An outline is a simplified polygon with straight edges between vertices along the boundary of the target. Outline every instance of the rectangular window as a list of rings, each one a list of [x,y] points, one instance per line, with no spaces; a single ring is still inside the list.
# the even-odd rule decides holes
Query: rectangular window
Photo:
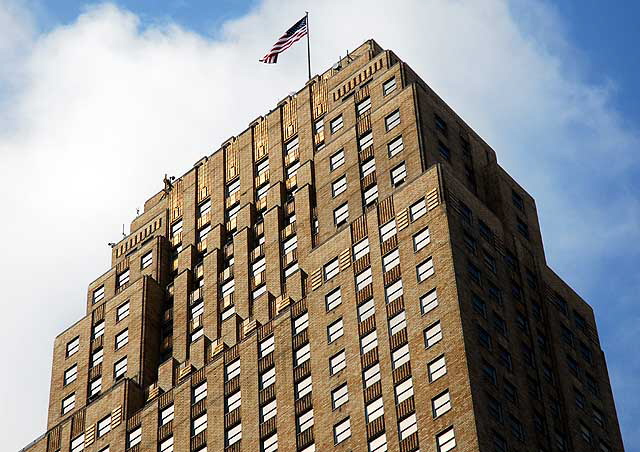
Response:
[[[396,404],[399,404],[405,400],[413,396],[414,394],[413,386],[411,377],[397,384],[394,388],[395,395],[396,399]]]
[[[137,427],[137,428],[133,430],[128,432],[127,437],[127,448],[131,448],[137,445],[141,442],[141,433],[142,435],[141,427]]]
[[[391,303],[403,295],[403,285],[402,280],[398,280],[389,286],[385,287],[385,296],[387,304]]]
[[[276,376],[275,371],[275,367],[271,367],[263,372],[259,375],[259,383],[260,389],[264,389],[269,386],[275,383],[275,378]]]
[[[130,304],[129,300],[118,307],[116,313],[116,321],[118,322],[129,316]]]
[[[408,344],[403,345],[403,346],[392,352],[392,367],[394,370],[400,367],[404,364],[410,360],[409,348]]]
[[[212,228],[211,224],[208,224],[202,228],[198,231],[198,239],[201,241],[205,240]]]
[[[310,409],[297,417],[297,425],[298,433],[303,432],[310,428],[314,425],[314,420],[313,409]]]
[[[104,319],[93,326],[93,330],[92,339],[96,339],[99,337],[103,336],[105,327],[105,324]]]
[[[91,367],[94,367],[99,364],[103,361],[103,357],[104,351],[102,347],[93,352],[91,359]]]
[[[241,391],[237,391],[227,396],[225,402],[226,407],[226,411],[224,412],[228,413],[232,411],[241,406]]]
[[[192,395],[193,404],[194,404],[206,398],[207,396],[207,383],[206,381],[193,388]]]
[[[377,347],[378,343],[376,330],[373,331],[364,336],[360,338],[360,353],[363,355],[369,351]]]
[[[174,450],[174,437],[172,436],[167,439],[161,442],[160,445],[160,452],[173,452]]]
[[[366,422],[369,423],[378,418],[384,415],[384,411],[383,400],[381,396],[373,401],[366,405],[365,410],[366,418]]]
[[[401,441],[417,431],[417,423],[416,416],[415,412],[414,412],[399,422],[399,435]]]
[[[117,381],[120,378],[125,376],[127,371],[127,358],[126,356],[114,364],[114,377]]]
[[[364,202],[366,207],[370,206],[377,201],[378,197],[378,189],[377,184],[372,186],[364,191]]]
[[[229,381],[236,377],[240,375],[240,361],[241,360],[237,359],[225,365],[225,381]]]
[[[363,150],[373,145],[373,135],[371,131],[369,131],[359,137],[359,147],[362,151]]]
[[[73,439],[72,440],[70,444],[70,452],[80,452],[84,450],[84,433],[79,436]]]
[[[256,175],[259,176],[268,171],[269,169],[269,161],[268,157],[256,163]]]
[[[428,227],[427,227],[412,236],[413,240],[414,250],[416,252],[420,250],[430,243],[430,232]]]
[[[397,333],[406,328],[406,311],[402,310],[397,314],[390,318],[388,323],[390,335],[392,336]]]
[[[338,353],[330,358],[329,362],[330,366],[330,375],[334,375],[342,370],[346,367],[346,354],[344,350],[343,350]]]
[[[382,257],[383,269],[386,273],[400,264],[399,250],[396,249]]]
[[[395,77],[394,77],[384,82],[382,87],[383,89],[383,95],[387,95],[396,90],[396,81]]]
[[[308,325],[308,312],[305,312],[295,319],[294,320],[294,335],[298,334],[307,329]]]
[[[357,260],[366,255],[370,252],[368,237],[356,243],[353,247],[354,261]]]
[[[337,424],[333,426],[334,440],[334,444],[338,444],[348,439],[351,435],[350,422],[350,418],[348,417]]]
[[[298,261],[293,263],[284,269],[284,274],[285,278],[289,277],[297,271],[298,271],[299,267]],[[263,285],[259,293],[255,292],[254,293],[254,300],[257,296],[261,295],[266,292],[266,285]]]
[[[182,231],[182,219],[171,225],[171,238],[173,238],[179,235]]]
[[[431,257],[421,263],[416,267],[417,275],[418,282],[422,282],[434,274],[434,267],[432,258]]]
[[[406,166],[403,161],[401,164],[393,168],[390,173],[391,175],[391,180],[393,187],[397,187],[401,185],[406,179],[407,175]]]
[[[441,325],[439,321],[437,321],[426,329],[424,333],[425,339],[425,344],[427,348],[431,347],[442,339],[442,334]]]
[[[330,121],[330,126],[331,132],[332,134],[337,132],[338,131],[343,128],[343,116],[341,115],[337,117]]]
[[[232,278],[225,282],[221,285],[221,294],[223,298],[229,295],[235,291],[235,282],[234,278]]]
[[[271,334],[270,336],[263,340],[259,343],[259,358],[262,358],[273,352],[275,343],[273,334],[272,336]]]
[[[278,448],[278,443],[277,432],[262,440],[261,448],[261,452],[277,452]]]
[[[93,302],[94,304],[104,299],[105,293],[105,289],[104,285],[101,285],[101,286],[94,290],[93,293]]]
[[[375,314],[375,304],[373,298],[367,300],[358,306],[358,322],[362,322],[371,316]]]
[[[166,425],[166,424],[174,419],[174,405],[172,404],[162,410],[160,414],[160,425]]]
[[[115,349],[117,350],[125,346],[128,342],[128,328],[127,328],[117,335],[116,334],[115,341]]]
[[[358,117],[364,114],[369,111],[370,111],[371,107],[371,101],[370,97],[367,97],[361,101],[356,105],[357,115]]]
[[[349,212],[348,207],[348,203],[345,203],[340,206],[334,210],[334,222],[336,227],[339,227],[348,222]]]
[[[438,149],[439,153],[445,160],[450,161],[451,159],[451,154],[449,148],[443,143],[439,141],[438,144]]]
[[[359,291],[363,289],[372,283],[372,272],[370,266],[360,273],[356,275],[356,290]]]
[[[313,377],[309,376],[297,383],[296,388],[296,399],[300,399],[306,395],[312,392],[312,378]]]
[[[345,154],[343,148],[335,153],[330,157],[330,170],[332,171],[343,165],[345,161]]]
[[[384,242],[397,234],[397,231],[396,224],[395,220],[391,220],[380,227],[380,231],[381,241]]]
[[[428,363],[427,367],[429,376],[429,382],[433,382],[443,376],[447,373],[445,356],[444,354]]]
[[[79,347],[80,341],[79,336],[73,339],[66,344],[66,356],[67,358],[77,353],[79,349]]]
[[[267,194],[269,190],[270,186],[269,182],[267,182],[259,186],[256,190],[256,200],[260,200],[264,198]]]
[[[327,329],[328,342],[331,343],[343,336],[343,322],[342,318],[341,318],[329,325]]]
[[[342,303],[340,286],[329,293],[325,297],[326,307],[327,311],[334,309]]]
[[[297,235],[293,235],[293,236],[283,242],[283,250],[285,255],[291,252],[296,249],[297,249]]]
[[[456,447],[456,442],[455,435],[453,426],[449,428],[440,433],[436,437],[437,452],[448,452]]]
[[[363,161],[360,166],[361,174],[361,178],[365,177],[369,174],[374,172],[376,168],[376,164],[375,159],[374,157],[370,157]]]
[[[387,444],[386,433],[384,433],[379,436],[373,439],[368,442],[368,452],[387,452]]]
[[[347,187],[347,180],[346,175],[338,179],[332,183],[332,195],[334,198],[346,191]]]
[[[425,314],[430,311],[434,309],[438,306],[437,290],[436,291],[436,287],[420,297],[420,305],[422,314]]]
[[[426,214],[427,211],[425,199],[422,198],[416,202],[409,207],[411,221],[415,221],[421,217]]]
[[[97,436],[100,437],[104,436],[107,433],[111,430],[111,417],[110,415],[100,420],[97,424]]]
[[[310,345],[311,344],[307,343],[296,350],[295,349],[294,360],[294,366],[299,366],[305,362],[310,358]]]
[[[400,153],[404,148],[402,135],[397,137],[387,144],[389,158],[391,158]]]
[[[141,257],[141,269],[144,269],[152,265],[153,261],[153,251],[149,251]]]
[[[241,179],[237,178],[236,179],[228,183],[225,190],[226,192],[226,197],[230,197],[240,189],[240,180]]]
[[[242,436],[242,424],[238,422],[238,424],[228,429],[225,433],[225,442],[227,447],[231,446],[241,440]]]
[[[261,422],[265,422],[277,415],[277,401],[278,400],[274,399],[261,407],[260,414],[261,418]]]
[[[210,211],[211,207],[211,201],[209,198],[208,200],[198,206],[198,216],[201,217]]]
[[[334,277],[339,273],[339,261],[337,257],[336,257],[324,265],[324,277],[325,281],[328,281]]]
[[[61,412],[63,416],[75,408],[75,393],[73,393],[63,399],[61,405]]]
[[[101,387],[102,379],[103,378],[99,377],[98,378],[94,380],[90,383],[89,390],[89,397],[92,398],[96,396],[101,392]]]
[[[451,409],[451,400],[450,395],[448,390],[438,395],[432,399],[432,412],[434,419],[442,415],[447,412]]]
[[[64,373],[64,385],[68,385],[69,384],[77,379],[78,369],[77,363],[73,365],[73,366],[67,369]]]
[[[380,380],[380,370],[379,363],[376,363],[363,371],[363,378],[365,386],[365,389],[371,386]]]
[[[130,273],[129,268],[121,273],[117,276],[117,286],[118,288],[122,287],[128,283],[130,279]]]
[[[193,319],[197,317],[203,313],[204,311],[204,300],[199,300],[201,301],[197,302],[190,307],[191,313],[191,318]]]
[[[349,399],[348,388],[346,383],[331,391],[332,406],[334,410],[335,409],[347,403]]]
[[[391,130],[400,124],[400,114],[399,110],[396,110],[385,118],[385,122],[386,130],[389,131]]]

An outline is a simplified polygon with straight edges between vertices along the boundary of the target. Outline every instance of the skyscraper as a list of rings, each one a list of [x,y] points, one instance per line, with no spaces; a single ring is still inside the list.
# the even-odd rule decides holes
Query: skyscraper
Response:
[[[591,308],[547,266],[534,201],[497,163],[495,152],[477,135],[398,57],[370,40],[291,96],[178,178],[165,178],[163,189],[145,202],[144,212],[132,221],[129,235],[113,246],[111,268],[88,286],[85,316],[55,339],[47,433],[24,449],[31,452],[212,451],[401,451],[622,451],[623,447],[607,371]]]

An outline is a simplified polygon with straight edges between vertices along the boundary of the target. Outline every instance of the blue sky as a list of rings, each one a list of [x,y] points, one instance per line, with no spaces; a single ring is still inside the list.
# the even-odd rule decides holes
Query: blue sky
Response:
[[[305,82],[304,48],[294,46],[274,67],[254,63],[306,9],[310,10],[314,72],[331,65],[336,57],[370,37],[398,53],[496,150],[500,162],[537,200],[549,265],[594,307],[607,359],[627,451],[640,451],[640,437],[635,420],[640,417],[640,353],[631,353],[640,343],[640,273],[636,267],[640,259],[640,159],[637,152],[640,141],[640,67],[638,14],[640,3],[566,0],[556,3],[527,0],[442,1],[398,0],[407,6],[391,13],[383,0],[310,2],[306,0],[132,1],[112,2],[0,0],[0,166],[17,169],[4,181],[17,189],[0,193],[0,203],[16,210],[15,220],[0,224],[1,236],[29,235],[31,249],[8,242],[5,262],[0,262],[0,275],[16,287],[5,302],[11,325],[0,332],[2,342],[13,344],[7,357],[36,356],[33,375],[2,376],[4,384],[25,385],[26,399],[3,393],[0,423],[13,451],[43,432],[52,342],[55,335],[81,317],[86,284],[107,269],[109,255],[106,243],[116,240],[122,223],[130,222],[137,206],[159,189],[163,173],[179,174]],[[38,335],[23,343],[16,342],[22,320],[27,316]],[[47,230],[64,250],[39,251],[51,246],[42,230]],[[17,268],[31,268],[47,286],[40,286]],[[41,308],[43,290],[55,310]],[[29,427],[19,422],[20,413],[36,420]],[[40,255],[36,261],[28,259],[31,251]],[[36,189],[27,182],[39,180]],[[354,26],[354,18],[366,25]]]

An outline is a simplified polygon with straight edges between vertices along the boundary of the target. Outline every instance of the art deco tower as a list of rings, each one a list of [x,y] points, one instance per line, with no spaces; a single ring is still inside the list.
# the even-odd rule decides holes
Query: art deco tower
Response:
[[[133,220],[129,235],[113,248],[111,268],[88,286],[85,316],[55,339],[47,433],[24,449],[33,452],[172,452],[453,451],[622,451],[623,447],[605,362],[591,308],[547,266],[534,201],[497,163],[495,152],[477,135],[398,57],[369,40],[330,70],[315,78],[185,173],[147,201],[143,213]]]

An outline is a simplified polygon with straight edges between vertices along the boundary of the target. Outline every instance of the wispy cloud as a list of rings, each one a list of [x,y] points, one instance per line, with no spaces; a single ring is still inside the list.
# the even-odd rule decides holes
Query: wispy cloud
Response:
[[[82,316],[86,285],[108,267],[108,242],[118,239],[122,223],[127,223],[148,196],[160,189],[163,173],[180,174],[290,92],[304,85],[306,74],[304,45],[291,48],[274,67],[256,63],[276,37],[306,9],[310,11],[314,71],[326,68],[348,49],[371,37],[403,58],[495,148],[502,164],[537,198],[549,262],[593,304],[598,315],[616,393],[626,397],[619,399],[628,449],[640,448],[640,436],[630,421],[640,415],[637,380],[630,370],[640,368],[638,356],[625,356],[613,348],[631,349],[638,341],[638,329],[617,332],[611,317],[638,318],[632,290],[638,254],[639,216],[638,195],[638,131],[626,124],[611,104],[611,86],[598,86],[585,82],[583,63],[574,60],[575,50],[566,40],[561,21],[548,6],[532,1],[402,1],[389,9],[387,0],[295,2],[265,0],[243,17],[224,23],[215,40],[163,21],[163,25],[143,26],[136,15],[109,4],[91,7],[73,23],[38,34],[28,13],[14,4],[0,1],[0,167],[6,168],[0,202],[8,213],[0,224],[5,259],[0,264],[6,325],[0,333],[8,362],[23,362],[28,355],[30,370],[3,374],[1,383],[17,389],[2,394],[3,440],[9,450],[18,448],[44,430],[52,337]],[[606,284],[613,269],[617,286]],[[34,419],[28,426],[20,420]]]

